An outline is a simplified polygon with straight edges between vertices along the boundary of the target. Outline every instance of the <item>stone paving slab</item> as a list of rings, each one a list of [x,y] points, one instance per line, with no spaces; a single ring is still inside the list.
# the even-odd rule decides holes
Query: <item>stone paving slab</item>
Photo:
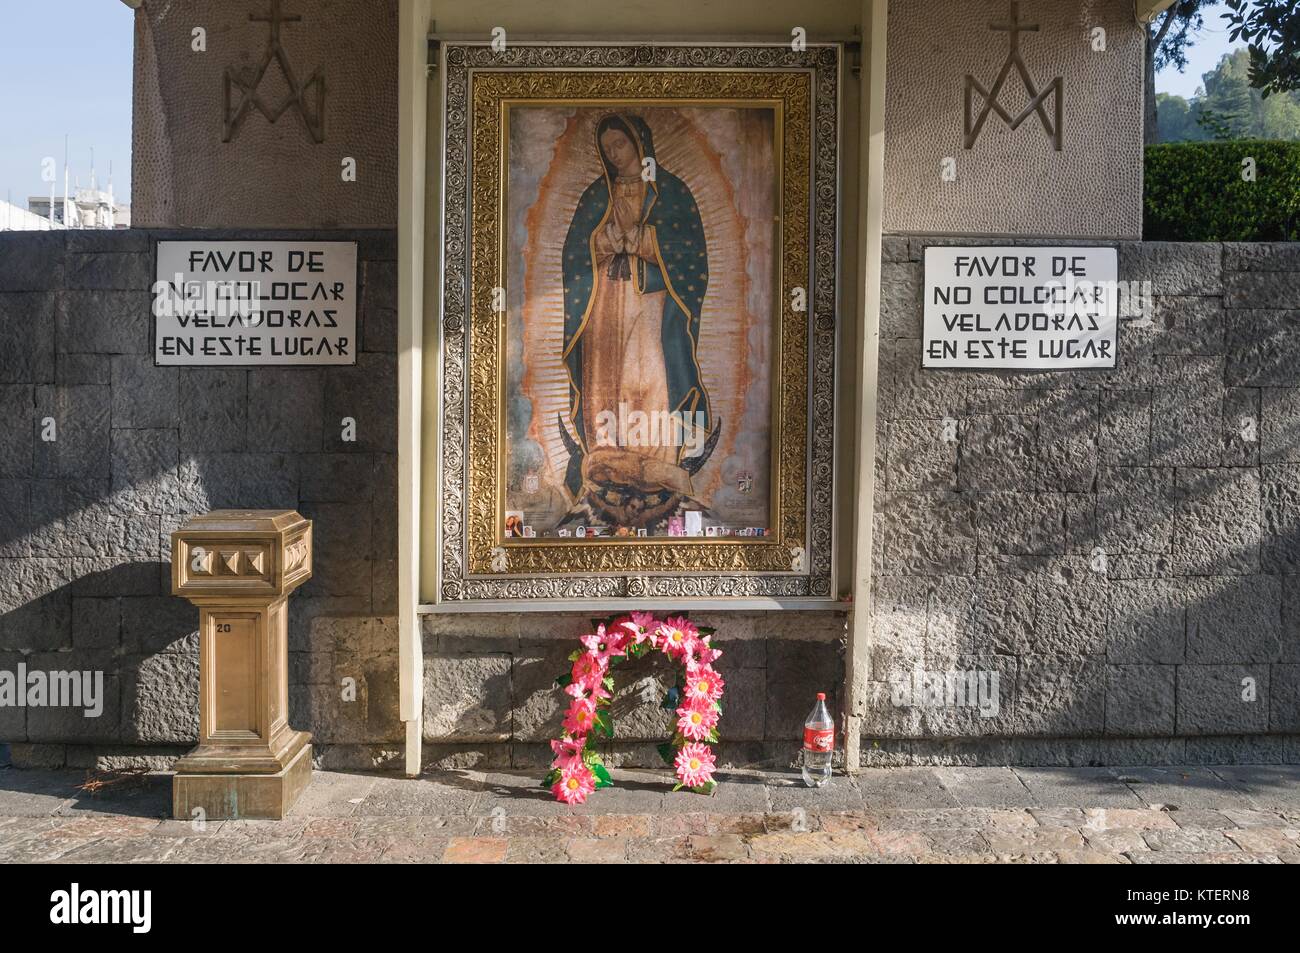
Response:
[[[1146,767],[1117,770],[1117,777],[1124,783],[1147,805],[1174,805],[1180,810],[1209,807],[1237,795],[1247,794],[1245,788],[1209,769],[1198,767]]]
[[[1060,768],[1030,767],[1013,769],[1015,774],[1035,799],[1035,803],[1044,806],[1070,806],[1083,804],[1092,807],[1142,807],[1142,802],[1133,789],[1121,780],[1113,768]]]
[[[411,779],[390,775],[319,771],[289,817],[281,821],[227,820],[200,825],[169,819],[169,776],[134,778],[91,797],[77,788],[83,777],[74,772],[0,770],[0,863],[683,863],[763,863],[814,862],[983,864],[990,863],[1300,863],[1300,766],[1117,769],[937,768],[870,769],[852,778],[837,775],[826,789],[810,789],[789,772],[728,771],[714,797],[672,791],[668,772],[615,770],[615,784],[574,809],[553,802],[533,772],[442,771]]]
[[[937,768],[934,772],[940,784],[962,807],[1013,808],[1025,808],[1038,805],[1037,799],[1016,773],[1010,767],[966,767],[962,768]]]
[[[1295,765],[1261,765],[1257,766],[1228,766],[1213,769],[1214,773],[1227,782],[1245,791],[1247,796],[1254,806],[1261,809],[1279,808],[1300,811],[1300,787],[1296,783],[1297,774]]]

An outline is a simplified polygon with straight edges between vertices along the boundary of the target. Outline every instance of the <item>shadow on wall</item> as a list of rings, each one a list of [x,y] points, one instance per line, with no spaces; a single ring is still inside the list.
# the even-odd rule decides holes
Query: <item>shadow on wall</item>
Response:
[[[80,679],[83,695],[78,705],[0,708],[0,735],[7,740],[35,743],[184,744],[197,738],[197,617],[186,602],[168,597],[119,598],[111,594],[132,589],[144,572],[160,575],[170,568],[158,562],[139,562],[87,573],[51,589],[49,579],[40,580],[41,592],[0,617],[5,648],[0,651],[0,671],[55,672],[94,672],[102,682],[94,686]]]
[[[868,737],[942,755],[949,740],[1039,739],[1050,761],[1052,739],[1126,740],[1134,761],[1282,760],[1289,752],[1277,738],[1300,732],[1300,286],[1300,256],[1282,246],[1120,245],[1121,276],[1153,283],[1151,322],[1125,321],[1116,371],[1035,374],[920,371],[920,239],[887,242],[882,311],[874,636],[870,651]],[[24,665],[105,672],[106,713],[96,721],[38,710],[0,709],[0,740],[29,745],[185,745],[194,739],[196,609],[169,595],[169,532],[189,514],[224,506],[293,507],[316,521],[316,575],[290,601],[291,703],[294,722],[330,744],[391,748],[402,736],[397,713],[394,243],[392,233],[361,233],[361,351],[355,368],[158,369],[149,351],[151,240],[185,233],[127,233],[0,236],[0,415],[20,425],[0,428],[0,672]],[[513,637],[496,620],[426,619],[426,738],[452,743],[507,740],[541,750],[557,733],[559,701],[553,687],[584,618],[515,618]],[[794,738],[812,692],[834,679],[838,645],[756,635],[799,625],[799,619],[727,616],[720,637],[729,704],[724,736],[740,742]],[[999,711],[988,718],[969,708],[894,703],[897,685],[917,670],[997,672]],[[618,700],[628,731],[656,738],[663,716],[629,698]],[[346,415],[358,420],[358,441],[345,443],[336,424]],[[57,440],[42,439],[46,417],[55,421]],[[475,624],[503,644],[488,649]]]
[[[570,700],[554,682],[573,667],[569,655],[581,647],[578,638],[592,630],[591,613],[477,613],[426,615],[422,620],[425,662],[424,733],[427,766],[448,767],[489,764],[544,772],[554,758],[549,741],[562,736],[562,716]],[[819,690],[837,710],[844,677],[845,612],[690,612],[693,622],[716,629],[712,644],[724,653],[715,665],[726,682],[719,752],[721,763],[735,765],[787,765],[799,747],[803,723]],[[657,746],[672,736],[672,714],[661,705],[679,670],[658,652],[640,659],[626,661],[615,667],[612,707],[615,738],[602,744],[610,765],[663,768]]]
[[[396,399],[395,237],[392,232],[201,233],[205,239],[352,239],[359,243],[358,358],[356,366],[321,368],[181,368],[153,366],[150,311],[154,239],[195,237],[193,232],[19,233],[0,236],[0,414],[11,424],[0,429],[0,672],[18,666],[103,671],[109,703],[98,720],[39,710],[0,709],[0,740],[36,744],[113,742],[126,745],[188,743],[196,737],[197,608],[170,595],[170,533],[191,515],[223,507],[294,508],[315,521],[314,577],[290,598],[291,707],[296,723],[328,740],[384,743],[400,736],[396,697],[395,577],[396,557]],[[355,420],[355,440],[345,439],[342,418]],[[352,679],[349,702],[338,703],[346,679]]]
[[[1129,739],[1132,761],[1296,760],[1300,749],[1284,737],[1300,732],[1300,303],[1300,249],[1293,246],[1120,244],[1120,275],[1125,280],[1150,281],[1154,308],[1121,323],[1118,369],[1074,372],[921,372],[922,239],[890,239],[884,275],[875,572],[876,613],[866,733],[875,740],[918,740],[912,750],[942,756],[947,741],[977,742],[981,739]],[[997,673],[1000,692],[996,714],[925,697],[926,675],[967,672]],[[1046,743],[1038,749],[1047,760],[1067,756]]]

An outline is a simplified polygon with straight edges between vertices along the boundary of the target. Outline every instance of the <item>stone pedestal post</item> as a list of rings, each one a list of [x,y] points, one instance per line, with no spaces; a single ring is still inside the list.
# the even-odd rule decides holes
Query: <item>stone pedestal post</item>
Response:
[[[172,534],[172,592],[193,602],[200,611],[200,734],[198,746],[176,764],[173,785],[173,812],[176,819],[190,819],[199,807],[207,819],[282,818],[311,779],[311,735],[288,726],[287,645],[287,596],[312,575],[312,523],[293,510],[216,510],[191,520]]]

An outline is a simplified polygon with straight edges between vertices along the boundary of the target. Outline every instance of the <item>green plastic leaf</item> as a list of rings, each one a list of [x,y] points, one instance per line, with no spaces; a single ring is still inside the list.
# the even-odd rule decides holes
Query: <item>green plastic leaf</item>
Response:
[[[612,779],[608,771],[602,763],[597,762],[591,766],[592,773],[597,779],[596,787],[599,788],[607,787],[612,785]]]
[[[550,788],[560,779],[560,770],[556,768],[550,771],[545,777],[541,783],[541,786],[545,788]]]
[[[555,680],[556,687],[563,688],[572,683],[572,677],[571,673],[567,673],[560,676]]]
[[[676,754],[676,750],[671,743],[664,743],[657,746],[657,749],[662,759],[669,765],[673,764]]]

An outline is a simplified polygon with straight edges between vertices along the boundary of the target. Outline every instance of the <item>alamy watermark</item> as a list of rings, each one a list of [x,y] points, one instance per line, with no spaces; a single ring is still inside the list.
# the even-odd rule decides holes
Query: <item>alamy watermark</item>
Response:
[[[995,717],[1000,713],[999,675],[997,671],[977,670],[932,672],[917,668],[908,675],[890,680],[892,705],[901,708],[970,708],[978,710],[980,717]]]
[[[20,663],[15,671],[0,670],[0,707],[37,708],[57,707],[82,708],[85,718],[98,718],[103,714],[104,694],[103,690],[104,672],[97,671],[28,670],[26,663]]]
[[[135,934],[149,933],[151,929],[152,891],[135,889],[108,890],[83,889],[79,883],[73,882],[67,890],[57,890],[51,893],[50,923],[57,925],[128,925]]]
[[[690,413],[678,411],[635,409],[626,402],[619,402],[617,413],[611,409],[603,409],[595,415],[596,445],[604,447],[684,447],[686,457],[698,455],[704,448],[708,435],[706,414],[701,411]]]

